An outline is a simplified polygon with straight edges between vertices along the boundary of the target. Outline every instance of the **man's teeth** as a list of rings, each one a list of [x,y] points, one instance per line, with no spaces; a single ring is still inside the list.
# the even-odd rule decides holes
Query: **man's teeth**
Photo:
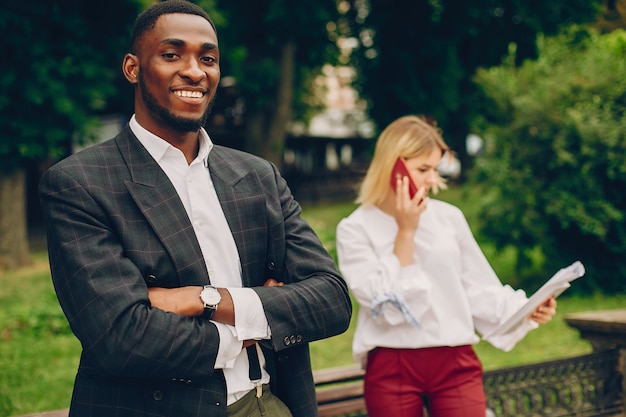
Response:
[[[201,98],[203,95],[203,93],[199,91],[176,91],[174,92],[177,96],[182,97]]]

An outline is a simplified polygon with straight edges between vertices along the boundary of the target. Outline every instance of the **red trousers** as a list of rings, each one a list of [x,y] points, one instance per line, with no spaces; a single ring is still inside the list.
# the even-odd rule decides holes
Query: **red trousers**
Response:
[[[429,411],[430,417],[486,417],[486,402],[483,385],[483,375],[482,366],[471,345],[458,347],[441,347],[414,349],[377,348],[369,353],[364,382],[364,396],[369,417],[422,417],[424,405]]]

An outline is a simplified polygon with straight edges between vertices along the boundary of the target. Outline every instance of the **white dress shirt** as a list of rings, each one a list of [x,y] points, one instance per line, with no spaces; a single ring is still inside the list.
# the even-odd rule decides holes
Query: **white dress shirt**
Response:
[[[203,128],[200,132],[200,148],[197,156],[189,165],[182,151],[140,126],[133,115],[129,123],[131,130],[167,175],[174,186],[185,208],[197,237],[207,268],[212,286],[227,288],[232,297],[235,310],[235,326],[214,322],[220,334],[220,343],[215,365],[215,369],[223,369],[227,386],[227,404],[231,404],[253,389],[254,385],[249,378],[247,353],[242,347],[245,339],[268,339],[270,335],[269,326],[260,300],[257,294],[250,288],[242,288],[241,267],[237,247],[220,204],[208,170],[208,156],[213,146],[208,135]],[[262,353],[257,344],[262,371],[262,383],[269,383],[269,374],[264,370],[265,361]]]
[[[365,366],[367,352],[377,347],[414,348],[476,344],[480,339],[475,332],[486,334],[503,322],[528,300],[524,292],[501,283],[475,240],[463,214],[459,209],[445,202],[430,198],[427,209],[422,213],[415,237],[414,264],[402,267],[393,251],[398,228],[395,219],[374,206],[367,207],[361,206],[337,225],[337,250],[339,267],[353,294],[360,306],[353,344],[353,354],[356,361]],[[534,321],[527,320],[512,333],[488,339],[491,344],[508,352],[530,330],[539,326]]]

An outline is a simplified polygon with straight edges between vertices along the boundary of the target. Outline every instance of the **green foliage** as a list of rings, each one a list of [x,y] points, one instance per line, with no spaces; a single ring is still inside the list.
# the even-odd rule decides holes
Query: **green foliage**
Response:
[[[13,169],[21,164],[24,159],[40,159],[60,156],[66,151],[72,139],[86,139],[95,123],[94,115],[109,110],[113,104],[110,99],[118,93],[121,83],[120,64],[129,36],[130,28],[139,7],[132,0],[120,0],[109,2],[86,2],[75,0],[63,0],[51,2],[34,0],[4,2],[0,9],[0,29],[4,35],[0,41],[8,59],[0,76],[0,89],[3,93],[0,99],[0,159],[3,169]]]
[[[560,26],[575,22],[593,21],[598,14],[602,0],[533,1],[519,0],[502,1],[386,0],[352,0],[353,7],[346,15],[347,24],[354,37],[360,39],[360,46],[351,57],[359,71],[360,92],[370,102],[370,115],[381,129],[395,118],[407,114],[426,114],[434,117],[443,131],[446,139],[459,154],[463,162],[464,144],[476,106],[475,88],[470,80],[476,69],[483,66],[497,65],[506,54],[510,43],[517,45],[519,59],[535,56],[535,37],[537,33],[554,33]]]
[[[476,129],[487,141],[487,153],[478,163],[478,178],[489,191],[484,198],[483,224],[482,231],[499,246],[514,245],[519,251],[518,267],[522,271],[527,264],[527,253],[537,247],[546,255],[545,270],[552,271],[579,258],[587,268],[586,278],[576,288],[583,290],[626,291],[626,266],[623,261],[626,254],[626,166],[623,161],[626,150],[626,32],[619,31],[601,36],[592,30],[573,27],[555,37],[541,37],[538,43],[539,55],[537,60],[525,62],[519,69],[511,65],[513,55],[500,67],[479,71],[476,80],[491,101],[489,107],[483,109],[485,117],[476,123]]]
[[[280,73],[281,54],[285,44],[294,40],[296,45],[295,97],[301,98],[312,69],[318,69],[327,62],[333,62],[336,51],[334,42],[330,39],[326,29],[327,23],[336,20],[338,14],[334,0],[324,0],[312,2],[304,2],[281,0],[258,1],[252,0],[216,0],[218,9],[223,13],[224,19],[218,26],[220,42],[223,48],[222,75],[234,76],[238,80],[240,91],[249,110],[267,109],[272,110],[276,102],[276,87]]]

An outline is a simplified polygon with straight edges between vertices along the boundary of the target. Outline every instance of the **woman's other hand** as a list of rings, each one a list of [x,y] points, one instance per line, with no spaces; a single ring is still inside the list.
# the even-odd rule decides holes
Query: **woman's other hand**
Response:
[[[550,321],[556,313],[557,302],[554,297],[551,297],[542,304],[533,312],[529,318],[534,321],[540,324],[544,324]]]

